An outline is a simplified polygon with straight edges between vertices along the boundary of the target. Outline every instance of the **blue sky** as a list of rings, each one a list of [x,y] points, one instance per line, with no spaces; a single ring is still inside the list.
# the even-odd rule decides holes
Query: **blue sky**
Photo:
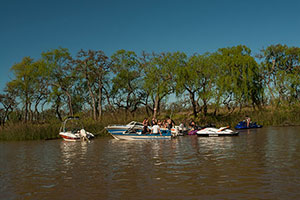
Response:
[[[211,0],[106,0],[74,0],[70,1],[62,0],[0,0],[0,92],[7,82],[14,78],[10,70],[11,66],[20,61],[26,56],[38,59],[42,52],[60,47],[68,48],[73,56],[81,49],[103,50],[109,56],[119,49],[132,50],[139,54],[144,50],[148,52],[177,51],[182,51],[190,55],[194,53],[214,52],[219,48],[228,47],[242,44],[251,48],[253,53],[258,53],[260,49],[272,44],[286,44],[290,46],[300,46],[300,1],[294,0]]]

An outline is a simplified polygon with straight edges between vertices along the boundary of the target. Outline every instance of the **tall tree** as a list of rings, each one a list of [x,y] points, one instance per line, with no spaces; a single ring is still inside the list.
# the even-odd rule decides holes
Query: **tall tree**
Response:
[[[154,103],[153,110],[153,117],[156,118],[160,107],[161,100],[163,99],[174,91],[174,86],[173,77],[176,64],[177,65],[184,64],[184,60],[187,56],[183,53],[179,52],[173,53],[165,53],[157,54],[153,53],[147,60],[145,59],[143,64],[144,80],[144,89],[151,97]]]
[[[108,57],[104,53],[103,51],[99,51],[89,50],[88,51],[80,50],[75,58],[72,63],[76,65],[76,71],[79,72],[84,84],[87,86],[89,93],[92,111],[93,111],[93,116],[94,120],[101,118],[102,114],[103,104],[103,93],[105,85],[106,77],[108,74],[111,63]]]
[[[287,100],[291,102],[295,97],[299,97],[300,89],[300,77],[299,73],[300,69],[300,48],[296,47],[289,47],[286,45],[276,44],[278,45],[271,45],[265,49],[261,50],[261,55],[260,53],[259,58],[263,59],[261,66],[262,76],[265,84],[268,88],[269,94],[270,92],[272,103],[276,100],[279,103]]]
[[[4,126],[6,120],[9,120],[9,113],[13,111],[13,107],[14,107],[16,103],[14,97],[9,93],[5,93],[7,94],[0,94],[0,102],[2,105],[2,109],[0,106],[1,114],[0,126]]]
[[[203,110],[204,115],[207,115],[208,105],[209,100],[212,96],[212,89],[214,82],[213,78],[215,77],[214,70],[214,66],[211,61],[209,54],[200,55],[196,54],[189,58],[185,65],[177,65],[175,73],[176,87],[176,93],[181,94],[187,91],[192,106],[194,118],[196,118],[199,112]],[[201,107],[199,103],[200,99],[203,102]]]
[[[76,79],[73,75],[73,68],[70,64],[71,57],[69,52],[68,49],[64,48],[59,48],[47,52],[43,52],[42,54],[42,58],[43,58],[47,65],[48,73],[48,79],[52,89],[51,90],[52,93],[51,96],[57,96],[56,100],[57,99],[62,99],[56,95],[63,93],[66,95],[67,99],[67,104],[69,112],[69,115],[73,115],[72,100],[72,89],[74,89],[74,83]]]
[[[130,111],[130,113],[134,113],[137,109],[140,104],[143,104],[146,95],[142,87],[142,80],[140,68],[140,63],[138,58],[134,51],[130,51],[120,50],[111,56],[113,65],[112,66],[112,70],[115,75],[112,81],[112,88],[111,93],[114,97],[115,103],[119,108],[124,108],[126,112]]]
[[[21,62],[18,63],[12,66],[11,69],[12,70],[15,77],[15,79],[7,83],[7,87],[10,88],[14,88],[14,89],[10,91],[15,93],[14,95],[18,96],[24,108],[24,122],[26,122],[30,119],[32,115],[31,106],[32,98],[35,91],[34,90],[33,85],[36,80],[35,80],[33,75],[32,75],[34,72],[33,59],[29,57],[24,57]]]
[[[230,109],[233,111],[236,106],[234,105],[239,105],[241,109],[244,104],[259,105],[260,99],[263,89],[260,78],[258,65],[255,60],[251,55],[251,50],[247,47],[243,45],[238,45],[238,46],[227,48],[222,48],[217,51],[214,55],[214,61],[216,65],[218,70],[216,74],[217,79],[216,84],[217,98],[217,106],[219,105],[220,101]]]

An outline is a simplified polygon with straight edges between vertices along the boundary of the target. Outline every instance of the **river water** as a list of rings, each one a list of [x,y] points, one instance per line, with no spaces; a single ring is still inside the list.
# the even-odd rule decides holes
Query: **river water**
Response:
[[[239,137],[221,137],[205,138],[194,136],[186,136],[171,140],[149,141],[119,141],[109,137],[96,139],[90,143],[82,142],[65,142],[61,140],[14,142],[0,142],[0,200],[15,199],[166,199],[300,199],[300,127],[268,127],[255,130],[240,131]]]

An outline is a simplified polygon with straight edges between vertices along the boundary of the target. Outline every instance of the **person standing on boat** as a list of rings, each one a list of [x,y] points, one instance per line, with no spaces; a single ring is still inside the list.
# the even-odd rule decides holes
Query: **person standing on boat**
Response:
[[[152,129],[150,133],[151,134],[158,134],[158,132],[161,136],[162,135],[160,129],[159,125],[156,123],[152,126]]]
[[[246,114],[246,120],[245,118],[247,125],[247,127],[248,129],[251,121],[251,118],[247,115]]]

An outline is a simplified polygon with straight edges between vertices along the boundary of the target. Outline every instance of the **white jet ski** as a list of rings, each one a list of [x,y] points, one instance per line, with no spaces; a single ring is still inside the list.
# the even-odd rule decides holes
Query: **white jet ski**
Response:
[[[197,132],[197,136],[207,137],[211,137],[228,136],[236,136],[240,133],[238,132],[236,132],[229,129],[229,126],[225,127],[217,128],[210,127],[202,129],[198,131]]]

